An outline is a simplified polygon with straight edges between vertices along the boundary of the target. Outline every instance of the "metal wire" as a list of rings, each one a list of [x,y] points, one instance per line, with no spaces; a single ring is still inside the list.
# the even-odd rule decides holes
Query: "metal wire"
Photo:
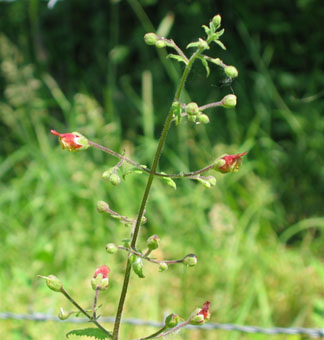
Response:
[[[314,338],[324,337],[324,328],[303,328],[299,327],[285,328],[279,327],[265,328],[253,326],[245,326],[233,324],[209,323],[201,326],[189,326],[185,328],[190,329],[218,330],[233,331],[237,331],[247,333],[258,333],[270,335],[286,334],[287,335],[294,335],[298,334],[303,335],[307,335]],[[14,320],[26,320],[40,322],[52,321],[57,322],[82,323],[88,322],[88,319],[82,318],[69,318],[68,320],[62,321],[57,317],[52,315],[40,313],[24,314],[20,314],[5,312],[0,314],[0,319],[7,320],[9,319]],[[133,318],[126,318],[121,321],[127,324],[158,327],[162,327],[163,323],[142,320]],[[101,317],[100,322],[109,322],[113,323],[115,319],[114,317]]]

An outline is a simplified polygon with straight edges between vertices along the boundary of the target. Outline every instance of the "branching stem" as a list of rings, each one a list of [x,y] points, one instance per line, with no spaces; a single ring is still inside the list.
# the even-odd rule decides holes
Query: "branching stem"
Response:
[[[165,122],[158,145],[154,158],[151,170],[148,179],[141,203],[130,245],[132,249],[136,249],[136,243],[139,232],[140,227],[142,218],[149,195],[154,177],[156,171],[158,166],[159,161],[166,139],[169,130],[173,120],[173,111],[172,105],[167,116]],[[125,273],[123,285],[119,302],[114,326],[113,335],[113,340],[118,340],[119,334],[120,325],[122,314],[127,292],[128,286],[131,270],[131,264],[128,257]],[[173,103],[179,101],[180,96],[183,89],[189,73],[193,63],[197,57],[198,57],[202,50],[200,47],[190,58],[188,63],[185,68],[179,84],[175,94]]]

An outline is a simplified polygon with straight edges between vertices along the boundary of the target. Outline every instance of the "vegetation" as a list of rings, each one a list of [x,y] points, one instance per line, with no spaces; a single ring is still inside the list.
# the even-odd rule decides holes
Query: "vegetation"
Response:
[[[156,271],[156,266],[147,266],[148,275],[143,284],[136,277],[130,291],[125,316],[151,320],[161,320],[166,309],[185,315],[191,314],[192,306],[200,306],[206,296],[212,303],[212,322],[228,322],[266,326],[322,326],[324,268],[322,263],[324,167],[323,156],[323,62],[320,49],[322,17],[318,1],[300,1],[293,5],[286,3],[274,5],[266,1],[237,3],[225,2],[218,9],[210,1],[174,3],[130,0],[126,2],[61,1],[50,11],[42,1],[0,3],[0,72],[1,194],[0,198],[1,266],[0,294],[1,310],[25,314],[31,311],[58,313],[57,305],[69,309],[69,304],[57,295],[51,295],[36,278],[37,273],[58,274],[81,303],[88,304],[88,297],[83,295],[95,266],[108,262],[113,275],[101,315],[114,315],[122,283],[124,255],[108,256],[101,248],[104,241],[117,242],[128,234],[128,230],[98,214],[95,208],[97,200],[105,199],[115,211],[122,211],[129,216],[136,215],[146,178],[131,174],[123,184],[111,190],[111,184],[99,185],[102,172],[115,165],[115,160],[94,150],[74,155],[62,153],[48,133],[54,126],[58,131],[77,130],[91,139],[116,150],[124,151],[141,164],[149,164],[156,149],[156,138],[170,103],[164,98],[171,98],[181,70],[159,50],[158,55],[163,62],[163,68],[153,50],[143,45],[143,35],[160,22],[159,33],[168,37],[169,30],[182,49],[197,33],[197,26],[208,21],[212,14],[221,12],[225,23],[224,44],[232,47],[226,54],[239,71],[239,80],[232,84],[214,67],[207,82],[199,64],[194,66],[188,89],[193,101],[210,102],[228,93],[230,85],[240,100],[235,110],[216,110],[210,115],[211,125],[194,127],[188,124],[171,130],[160,168],[169,172],[202,168],[214,156],[249,149],[249,155],[238,175],[217,176],[217,185],[210,190],[189,181],[179,182],[177,192],[159,181],[155,181],[147,216],[150,222],[143,230],[143,240],[154,233],[163,236],[163,252],[157,256],[179,258],[185,253],[196,252],[200,265],[189,271],[177,266],[162,275]],[[0,337],[17,339],[56,339],[71,328],[67,323],[59,327],[52,323],[37,324],[18,321],[1,321]],[[122,338],[135,338],[156,329],[124,327]],[[219,331],[218,336],[224,338],[267,338]],[[197,337],[197,331],[184,331],[177,336]],[[205,339],[215,339],[215,331],[201,332]],[[139,315],[138,305],[144,306]]]

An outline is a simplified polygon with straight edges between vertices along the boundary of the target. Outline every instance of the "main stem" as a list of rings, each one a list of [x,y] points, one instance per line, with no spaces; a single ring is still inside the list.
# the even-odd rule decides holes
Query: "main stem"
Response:
[[[131,241],[131,248],[136,249],[136,243],[138,236],[142,218],[144,213],[145,207],[148,199],[155,173],[157,169],[159,160],[165,143],[168,132],[172,123],[173,117],[173,111],[172,106],[166,118],[162,132],[160,137],[158,146],[154,158],[152,166],[145,189],[141,203],[134,230]],[[120,298],[114,325],[113,336],[112,340],[118,340],[121,319],[126,296],[128,287],[131,270],[131,264],[128,258],[126,267],[123,285]],[[174,102],[178,101],[179,99],[192,65],[194,61],[197,56],[201,51],[199,48],[191,57],[188,63],[185,68],[179,84],[174,98]]]

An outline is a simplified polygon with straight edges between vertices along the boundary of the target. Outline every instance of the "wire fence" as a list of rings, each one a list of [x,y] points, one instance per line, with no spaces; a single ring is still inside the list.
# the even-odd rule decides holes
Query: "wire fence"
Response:
[[[324,328],[309,328],[295,327],[287,328],[275,327],[267,328],[252,326],[246,326],[234,324],[212,323],[208,323],[201,326],[187,326],[186,329],[222,330],[229,331],[236,331],[246,333],[257,333],[269,335],[277,335],[281,334],[290,335],[306,335],[313,338],[317,338],[324,337]],[[0,319],[5,320],[25,320],[39,322],[46,322],[50,321],[57,322],[82,323],[88,322],[88,319],[84,318],[70,318],[64,321],[53,315],[40,313],[20,314],[5,312],[0,314]],[[133,318],[124,318],[122,323],[138,326],[143,326],[162,327],[163,323],[142,320]],[[101,317],[99,321],[113,323],[115,319],[114,317]]]

